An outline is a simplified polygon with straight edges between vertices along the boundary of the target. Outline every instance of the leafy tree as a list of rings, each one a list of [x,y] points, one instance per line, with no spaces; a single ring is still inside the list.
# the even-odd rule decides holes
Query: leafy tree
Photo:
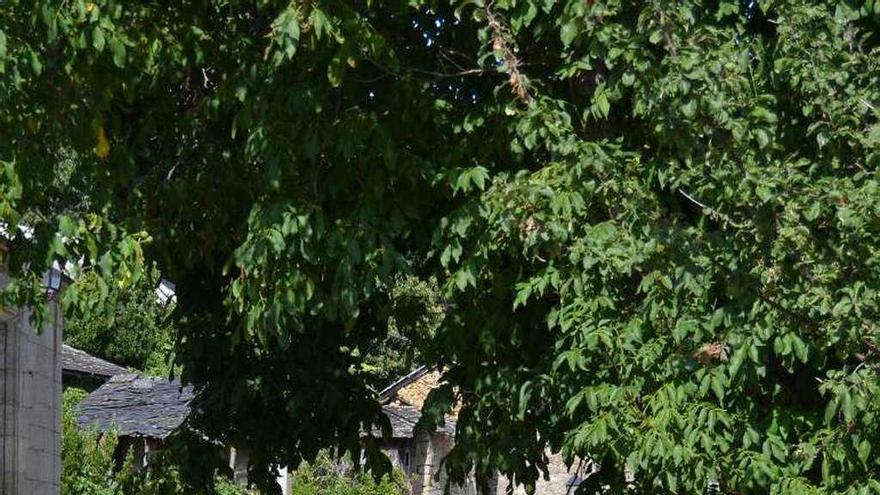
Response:
[[[600,460],[603,469],[593,480],[621,490],[628,471],[641,491],[696,492],[711,478],[729,493],[859,492],[877,488],[877,341],[880,127],[878,2],[793,0],[574,1],[340,2],[209,1],[183,5],[75,0],[60,3],[18,0],[0,5],[0,160],[0,216],[7,227],[28,220],[29,232],[7,228],[8,260],[16,281],[4,294],[4,303],[39,303],[41,271],[53,260],[84,259],[84,267],[125,286],[136,281],[150,261],[177,284],[178,362],[198,390],[199,431],[226,443],[253,446],[251,476],[268,488],[273,467],[312,459],[327,446],[361,459],[360,432],[385,423],[375,396],[375,378],[363,358],[389,330],[389,286],[401,276],[436,277],[448,311],[424,357],[446,367],[449,386],[438,390],[428,408],[431,417],[460,400],[457,443],[446,464],[454,480],[474,471],[483,480],[496,468],[531,488],[545,464],[545,449]],[[59,161],[73,155],[79,161],[70,179],[87,199],[70,208],[50,186]],[[389,468],[375,444],[365,444],[368,467]]]
[[[378,383],[387,384],[409,372],[416,365],[424,364],[423,355],[430,345],[438,327],[444,316],[444,307],[435,278],[425,281],[413,276],[407,276],[396,279],[390,288],[388,327],[387,334],[365,349],[363,364],[364,369],[375,374]]]
[[[158,271],[150,270],[137,282],[126,287],[120,287],[114,284],[107,285],[95,272],[88,273],[76,280],[70,290],[75,291],[78,296],[91,303],[88,307],[69,311],[65,323],[64,341],[71,345],[97,356],[121,365],[135,368],[151,374],[166,376],[170,374],[169,363],[174,337],[171,316],[172,306],[159,300],[155,291],[159,281]]]

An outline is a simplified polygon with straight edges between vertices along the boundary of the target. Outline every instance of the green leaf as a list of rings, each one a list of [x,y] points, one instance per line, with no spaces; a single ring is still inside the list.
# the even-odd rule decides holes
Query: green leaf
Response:
[[[272,34],[274,43],[279,51],[274,58],[275,65],[277,66],[287,60],[291,60],[294,56],[299,45],[300,29],[297,10],[295,4],[291,3],[275,20],[272,25]]]
[[[269,239],[274,250],[278,253],[284,252],[285,248],[285,243],[284,238],[280,231],[273,229],[271,229],[268,234],[269,235]]]
[[[596,115],[603,118],[607,117],[610,111],[610,103],[607,96],[604,91],[597,94],[594,98],[594,103],[596,110]]]
[[[560,38],[564,46],[568,46],[575,40],[578,35],[578,31],[579,31],[577,23],[574,19],[562,25],[560,32]]]
[[[341,85],[346,69],[346,64],[344,63],[342,53],[339,53],[331,60],[327,70],[328,70],[327,75],[329,81],[333,87],[338,87]]]
[[[117,36],[113,36],[110,40],[109,44],[112,56],[113,61],[116,66],[121,68],[125,66],[126,62],[126,49],[121,39]]]
[[[863,223],[863,219],[854,209],[847,207],[842,207],[837,210],[837,216],[842,225],[848,227],[859,227]]]
[[[531,382],[524,382],[521,386],[519,391],[518,412],[518,417],[520,420],[524,420],[530,401],[532,393],[533,387]]]
[[[105,45],[105,39],[102,28],[96,25],[92,32],[92,45],[96,51],[101,52]]]
[[[99,261],[99,266],[102,273],[105,278],[111,278],[114,274],[113,270],[114,266],[113,259],[111,253],[107,252],[102,255]]]
[[[716,374],[712,376],[711,381],[711,389],[715,395],[719,402],[723,402],[725,395],[725,391],[724,386],[723,379],[721,375]]]
[[[476,167],[472,168],[470,174],[473,181],[479,190],[485,190],[485,184],[488,177],[488,170],[480,165]]]
[[[838,398],[835,397],[829,400],[825,408],[824,416],[825,424],[830,426],[835,421],[839,407],[840,403]]]
[[[315,31],[316,39],[321,40],[323,34],[332,35],[332,25],[327,17],[320,8],[313,8],[311,15],[312,21]]]
[[[814,202],[806,210],[804,215],[806,219],[810,221],[814,221],[819,218],[822,212],[822,205],[818,202]]]
[[[858,456],[862,463],[866,464],[869,458],[872,448],[871,443],[866,439],[860,442],[858,446]]]
[[[765,148],[769,144],[771,139],[769,134],[766,130],[758,128],[754,131],[755,133],[756,139],[760,148]]]
[[[465,291],[466,288],[470,285],[476,288],[476,279],[470,267],[461,267],[455,274],[454,279],[456,287],[461,291]]]
[[[30,51],[30,65],[31,69],[36,76],[40,76],[43,71],[43,64],[39,54],[34,51]]]
[[[802,363],[806,363],[808,360],[808,349],[806,343],[802,340],[796,335],[791,335],[791,339],[793,348],[795,355]]]

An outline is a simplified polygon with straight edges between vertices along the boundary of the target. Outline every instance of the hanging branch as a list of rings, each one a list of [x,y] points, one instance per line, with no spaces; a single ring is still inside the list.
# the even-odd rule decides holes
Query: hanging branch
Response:
[[[507,40],[509,36],[501,18],[493,10],[493,2],[489,2],[486,6],[485,10],[489,27],[492,32],[492,46],[494,50],[501,53],[509,74],[509,81],[514,95],[527,104],[532,101],[532,96],[529,94],[526,80],[519,70],[521,63],[513,50]]]
[[[683,189],[679,188],[677,192],[694,204],[700,207],[704,213],[714,220],[718,221],[719,220],[726,224],[736,228],[743,229],[748,227],[746,224],[738,223],[733,220],[728,216],[698,200]]]

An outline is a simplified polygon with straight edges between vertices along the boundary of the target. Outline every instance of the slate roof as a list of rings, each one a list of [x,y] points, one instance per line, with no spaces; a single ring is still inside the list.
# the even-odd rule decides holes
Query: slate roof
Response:
[[[391,398],[396,391],[416,381],[433,370],[425,366],[420,366],[411,372],[388,386],[380,392],[380,400],[386,400]]]
[[[420,410],[407,404],[397,403],[383,405],[383,411],[390,421],[392,428],[392,438],[413,438],[415,428],[421,416]],[[438,427],[437,432],[453,436],[455,433],[455,423],[452,418],[447,417],[444,425]],[[380,436],[381,432],[375,430],[374,434]]]
[[[81,374],[102,378],[108,378],[119,374],[123,374],[127,372],[126,368],[96,357],[63,343],[62,348],[62,369],[64,372]]]
[[[178,380],[170,381],[164,378],[150,377],[134,374],[116,375],[83,400],[78,407],[79,414],[77,421],[81,427],[93,427],[102,432],[113,430],[120,436],[132,436],[165,439],[183,423],[190,411],[189,404],[193,396],[192,386],[181,387]]]
[[[385,403],[382,407],[385,414],[391,422],[393,438],[413,438],[415,428],[421,416],[421,407],[423,400],[412,401],[410,395],[421,396],[425,395],[436,385],[439,374],[437,368],[421,366],[390,385],[380,392],[380,401]],[[455,417],[447,415],[445,419],[445,423],[437,428],[436,432],[454,437],[456,426]],[[374,435],[381,436],[381,432],[375,430]],[[410,390],[413,394],[403,394]]]

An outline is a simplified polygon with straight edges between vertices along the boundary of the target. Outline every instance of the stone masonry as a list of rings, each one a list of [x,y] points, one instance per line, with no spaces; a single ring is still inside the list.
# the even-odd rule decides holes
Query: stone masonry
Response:
[[[29,310],[14,308],[0,308],[0,398],[2,402],[0,409],[0,459],[3,469],[0,479],[0,492],[4,495],[57,495],[60,491],[60,423],[62,319],[60,309],[56,301],[50,301],[50,310],[42,332],[37,332],[31,327]],[[0,288],[7,283],[5,274],[0,271]]]

